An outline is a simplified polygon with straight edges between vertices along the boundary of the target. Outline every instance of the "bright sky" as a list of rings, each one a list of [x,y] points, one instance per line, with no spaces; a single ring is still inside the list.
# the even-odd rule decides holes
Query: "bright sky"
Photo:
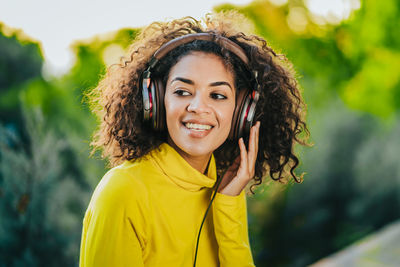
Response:
[[[203,17],[206,13],[211,11],[213,7],[219,4],[228,2],[237,5],[246,5],[253,0],[128,0],[1,0],[0,5],[0,21],[13,28],[20,28],[29,36],[41,42],[45,57],[45,70],[58,74],[67,71],[72,64],[73,56],[69,48],[70,44],[75,40],[90,38],[98,34],[114,31],[126,27],[138,27],[146,25],[153,21],[190,16],[197,18]],[[344,3],[359,2],[359,0],[306,0],[307,7],[314,13],[321,16],[344,14]],[[276,5],[285,4],[288,0],[269,0]]]
[[[164,20],[170,18],[179,18],[185,16],[202,17],[215,6],[221,3],[227,2],[238,5],[248,4],[251,0],[199,0],[193,1],[185,0],[73,0],[1,0],[0,5],[0,21],[13,28],[20,28],[29,36],[41,42],[47,63],[54,73],[65,71],[71,66],[73,57],[69,47],[74,40],[90,38],[97,34],[114,31],[124,27],[140,27],[157,20]]]

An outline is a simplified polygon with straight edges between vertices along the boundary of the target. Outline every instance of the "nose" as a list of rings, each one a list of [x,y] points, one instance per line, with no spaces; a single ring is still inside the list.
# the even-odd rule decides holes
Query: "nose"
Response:
[[[201,113],[210,113],[211,111],[211,107],[210,107],[206,97],[201,95],[202,94],[196,94],[191,100],[189,103],[188,107],[187,105],[187,110],[188,112]]]

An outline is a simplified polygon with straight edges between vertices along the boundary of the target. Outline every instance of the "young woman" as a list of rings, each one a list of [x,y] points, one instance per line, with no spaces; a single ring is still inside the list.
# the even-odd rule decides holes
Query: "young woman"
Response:
[[[259,185],[267,171],[272,179],[279,180],[290,176],[299,181],[293,171],[298,166],[298,159],[293,153],[293,144],[302,142],[297,135],[307,130],[303,117],[304,106],[295,80],[284,57],[276,55],[261,37],[243,34],[233,21],[244,21],[238,14],[226,13],[207,16],[203,21],[187,18],[164,23],[154,23],[144,29],[131,48],[129,59],[122,64],[110,67],[105,77],[91,95],[96,106],[95,111],[101,119],[101,125],[94,142],[96,147],[101,147],[114,167],[102,179],[95,190],[85,215],[81,243],[80,266],[237,266],[254,266],[248,236],[245,188],[252,179]]]

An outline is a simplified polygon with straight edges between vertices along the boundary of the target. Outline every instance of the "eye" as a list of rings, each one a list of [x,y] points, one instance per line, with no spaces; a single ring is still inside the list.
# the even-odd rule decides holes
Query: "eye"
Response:
[[[211,98],[218,100],[221,100],[226,99],[228,98],[224,95],[219,93],[212,93],[211,96]]]
[[[179,89],[178,89],[174,91],[174,95],[175,94],[179,96],[189,96],[190,94],[191,93],[185,90]]]

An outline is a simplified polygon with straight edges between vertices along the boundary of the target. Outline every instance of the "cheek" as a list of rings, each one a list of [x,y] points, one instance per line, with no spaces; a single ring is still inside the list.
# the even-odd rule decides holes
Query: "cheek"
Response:
[[[165,113],[167,124],[174,122],[172,121],[177,121],[185,109],[185,104],[183,101],[179,101],[173,97],[171,96],[167,96],[166,94],[164,102],[165,109]]]
[[[176,103],[173,103],[172,99],[167,95],[166,94],[164,101],[165,110],[167,118],[168,120],[169,115],[174,112],[176,112],[176,107],[175,109],[173,108],[177,106],[176,105]]]
[[[219,120],[223,126],[228,128],[226,129],[229,130],[232,121],[234,110],[235,109],[234,102],[232,102],[222,108],[218,110],[217,115]]]

